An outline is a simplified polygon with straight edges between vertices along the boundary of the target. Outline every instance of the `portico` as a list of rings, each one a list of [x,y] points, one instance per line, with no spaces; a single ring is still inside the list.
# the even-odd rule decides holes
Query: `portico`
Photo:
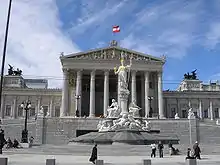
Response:
[[[64,76],[62,99],[61,116],[71,116],[71,114],[75,115],[77,109],[82,117],[83,116],[94,117],[102,115],[107,116],[107,108],[111,103],[111,99],[115,99],[118,100],[117,85],[117,77],[114,73],[113,70],[115,66],[119,66],[121,56],[125,57],[125,64],[127,65],[132,60],[132,66],[128,76],[129,88],[131,91],[129,98],[129,103],[135,100],[139,106],[145,105],[143,106],[139,116],[145,117],[149,116],[150,107],[149,100],[150,95],[153,99],[152,104],[153,114],[162,118],[164,118],[163,103],[162,80],[163,65],[165,62],[165,58],[159,58],[126,49],[114,45],[112,45],[106,48],[96,49],[91,51],[67,55],[60,57],[63,69],[63,78]],[[144,91],[144,99],[142,96],[142,91]],[[80,96],[80,99],[76,99],[76,96]]]

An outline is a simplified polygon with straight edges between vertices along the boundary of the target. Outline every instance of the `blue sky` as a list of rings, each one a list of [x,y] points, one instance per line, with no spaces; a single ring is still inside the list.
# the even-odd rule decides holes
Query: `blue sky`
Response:
[[[12,16],[9,37],[8,57],[7,62],[23,69],[25,77],[32,78],[49,78],[51,87],[59,87],[62,80],[62,76],[61,69],[58,57],[60,52],[70,53],[107,46],[112,39],[119,40],[120,46],[156,56],[167,55],[167,61],[164,67],[164,73],[163,77],[164,83],[164,89],[175,89],[182,79],[184,73],[197,69],[199,79],[206,83],[210,80],[215,80],[220,79],[220,68],[219,64],[220,58],[220,51],[219,47],[220,37],[220,0],[109,0],[55,0],[14,0],[12,11]],[[7,10],[7,0],[0,7],[0,49],[3,42],[3,33],[5,25]],[[112,25],[119,25],[122,31],[112,36]]]

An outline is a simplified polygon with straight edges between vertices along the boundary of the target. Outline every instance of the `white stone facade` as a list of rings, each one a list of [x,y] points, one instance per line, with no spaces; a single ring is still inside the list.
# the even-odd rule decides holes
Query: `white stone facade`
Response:
[[[32,107],[29,113],[30,117],[34,119],[41,106],[44,106],[45,114],[49,111],[50,117],[63,117],[70,116],[75,117],[78,110],[79,116],[85,116],[93,118],[107,115],[107,107],[111,104],[110,99],[119,99],[117,92],[117,77],[114,73],[114,67],[120,65],[120,59],[122,55],[125,59],[125,63],[132,61],[132,66],[128,77],[129,81],[129,89],[131,92],[129,98],[129,103],[136,100],[138,106],[142,108],[140,112],[140,117],[173,118],[177,112],[180,118],[187,118],[188,110],[191,106],[193,110],[200,118],[208,118],[212,119],[219,118],[220,114],[220,96],[219,92],[220,88],[218,82],[207,85],[198,80],[185,80],[181,82],[177,91],[162,91],[162,80],[163,66],[165,62],[165,57],[159,58],[126,49],[116,46],[111,46],[103,49],[96,49],[91,51],[68,55],[60,57],[63,69],[63,89],[36,89],[28,88],[25,84],[25,79],[18,76],[5,76],[2,102],[1,109],[1,118],[21,118],[25,115],[20,106],[23,101],[30,100]]]

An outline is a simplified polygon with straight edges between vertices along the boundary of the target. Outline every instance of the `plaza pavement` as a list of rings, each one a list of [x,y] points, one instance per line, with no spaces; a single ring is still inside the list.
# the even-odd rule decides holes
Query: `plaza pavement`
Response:
[[[36,146],[32,148],[28,149],[17,149],[4,150],[2,155],[0,157],[9,157],[9,165],[45,165],[46,158],[55,158],[58,165],[92,165],[88,160],[91,153],[92,145],[64,145],[60,146],[46,145],[41,146]],[[149,146],[138,146],[124,145],[120,146],[102,145],[98,145],[98,151],[99,159],[104,160],[105,164],[110,165],[141,165],[144,158],[145,159],[150,159],[149,154],[150,151]],[[181,155],[175,156],[169,156],[165,146],[165,154],[164,158],[152,158],[152,165],[185,165],[185,152]],[[207,154],[202,156],[202,160],[198,160],[198,165],[220,165],[220,156],[212,154]]]

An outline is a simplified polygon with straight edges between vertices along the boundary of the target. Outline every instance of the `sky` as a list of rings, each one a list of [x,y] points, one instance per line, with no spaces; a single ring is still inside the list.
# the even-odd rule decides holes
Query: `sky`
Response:
[[[7,73],[8,63],[23,70],[23,76],[26,78],[47,78],[49,81],[49,87],[53,88],[62,87],[62,69],[59,59],[60,53],[68,54],[91,49],[104,47],[108,46],[110,41],[114,39],[118,41],[120,46],[126,48],[138,51],[158,57],[166,54],[167,60],[164,66],[163,79],[163,85],[164,89],[174,90],[182,80],[184,73],[197,69],[198,78],[205,83],[216,80],[220,80],[220,21],[220,0],[126,0],[13,0],[9,33],[5,70]],[[9,0],[0,0],[0,50],[2,51],[3,47],[7,14]],[[112,25],[120,25],[121,32],[113,35],[112,30]]]

